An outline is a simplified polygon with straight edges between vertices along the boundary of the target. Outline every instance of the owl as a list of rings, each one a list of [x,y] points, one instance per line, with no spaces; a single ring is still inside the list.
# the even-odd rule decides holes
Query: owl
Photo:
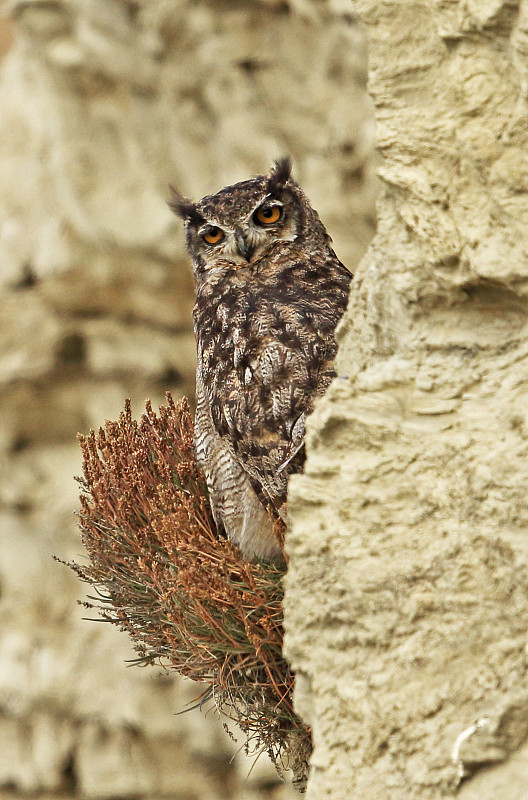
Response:
[[[172,188],[171,208],[184,222],[187,249],[192,260],[196,291],[194,322],[197,351],[195,442],[198,461],[205,473],[213,515],[217,526],[239,547],[244,557],[279,562],[284,558],[273,528],[275,520],[285,520],[288,476],[303,469],[305,420],[313,410],[314,402],[335,376],[333,361],[336,353],[335,328],[345,309],[352,276],[333,251],[330,237],[300,186],[292,179],[290,158],[283,158],[274,163],[269,173],[227,187],[194,203]]]

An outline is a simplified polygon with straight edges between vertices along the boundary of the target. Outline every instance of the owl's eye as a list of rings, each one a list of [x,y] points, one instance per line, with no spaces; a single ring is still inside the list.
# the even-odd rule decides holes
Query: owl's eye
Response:
[[[278,221],[282,215],[282,207],[279,205],[263,205],[256,210],[254,216],[254,220],[258,225],[264,226],[272,224]]]
[[[210,226],[206,231],[202,233],[202,237],[205,242],[212,245],[220,243],[224,238],[225,235],[221,228],[214,226]]]

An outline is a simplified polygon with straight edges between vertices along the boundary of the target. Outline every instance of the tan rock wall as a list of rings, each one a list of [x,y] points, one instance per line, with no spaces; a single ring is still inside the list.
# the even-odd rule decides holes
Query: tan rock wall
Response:
[[[166,389],[193,395],[194,348],[191,325],[193,290],[179,226],[164,205],[169,181],[194,197],[265,169],[272,158],[291,152],[296,172],[333,235],[342,259],[354,266],[372,235],[375,183],[371,151],[371,110],[364,91],[366,56],[364,39],[348,14],[319,3],[216,2],[89,0],[79,3],[16,0],[10,4],[14,42],[2,61],[0,76],[0,612],[0,783],[9,798],[25,792],[50,797],[60,791],[91,797],[251,798],[291,796],[262,761],[246,781],[250,763],[242,752],[230,763],[236,749],[214,718],[197,712],[174,717],[200,689],[150,670],[127,669],[123,661],[133,655],[124,634],[81,618],[87,614],[75,605],[83,589],[69,571],[52,561],[51,554],[79,559],[81,549],[72,510],[77,507],[75,476],[81,469],[75,435],[118,415],[128,395],[138,415],[146,398],[161,402]]]
[[[287,651],[299,673],[297,705],[313,723],[316,747],[307,798],[459,798],[525,797],[528,724],[527,638],[528,599],[527,494],[528,333],[527,320],[528,253],[527,136],[528,3],[493,0],[439,2],[358,0],[352,5],[365,24],[370,48],[369,86],[376,106],[377,143],[385,159],[376,238],[357,271],[349,309],[339,331],[338,375],[309,423],[307,473],[291,480],[289,500],[292,527],[286,539],[291,558],[287,584]]]

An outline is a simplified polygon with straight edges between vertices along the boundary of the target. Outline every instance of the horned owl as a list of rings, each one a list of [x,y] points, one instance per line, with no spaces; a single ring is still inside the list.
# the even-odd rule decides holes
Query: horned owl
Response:
[[[286,517],[286,493],[289,474],[300,471],[304,461],[303,443],[306,417],[313,409],[314,401],[335,377],[333,362],[336,352],[334,330],[345,309],[352,275],[336,257],[328,233],[299,185],[292,178],[289,158],[276,161],[269,173],[230,186],[195,203],[173,190],[169,206],[185,223],[186,245],[192,260],[197,296],[193,315],[198,355],[195,422],[197,459],[205,472],[214,519],[246,557],[277,561],[283,557],[272,527],[274,519]]]

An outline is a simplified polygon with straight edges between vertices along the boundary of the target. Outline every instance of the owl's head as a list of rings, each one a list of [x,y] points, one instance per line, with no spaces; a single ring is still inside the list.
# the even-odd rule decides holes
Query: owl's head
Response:
[[[282,158],[273,165],[268,175],[260,175],[248,180],[224,188],[214,195],[207,196],[195,204],[171,187],[172,197],[168,204],[175,214],[184,220],[186,232],[186,246],[193,260],[195,272],[199,276],[216,267],[245,267],[256,263],[269,253],[270,249],[280,244],[291,243],[302,245],[309,238],[312,243],[318,239],[320,243],[328,245],[330,240],[317,214],[310,204],[301,188],[291,177],[291,163],[289,158]]]

